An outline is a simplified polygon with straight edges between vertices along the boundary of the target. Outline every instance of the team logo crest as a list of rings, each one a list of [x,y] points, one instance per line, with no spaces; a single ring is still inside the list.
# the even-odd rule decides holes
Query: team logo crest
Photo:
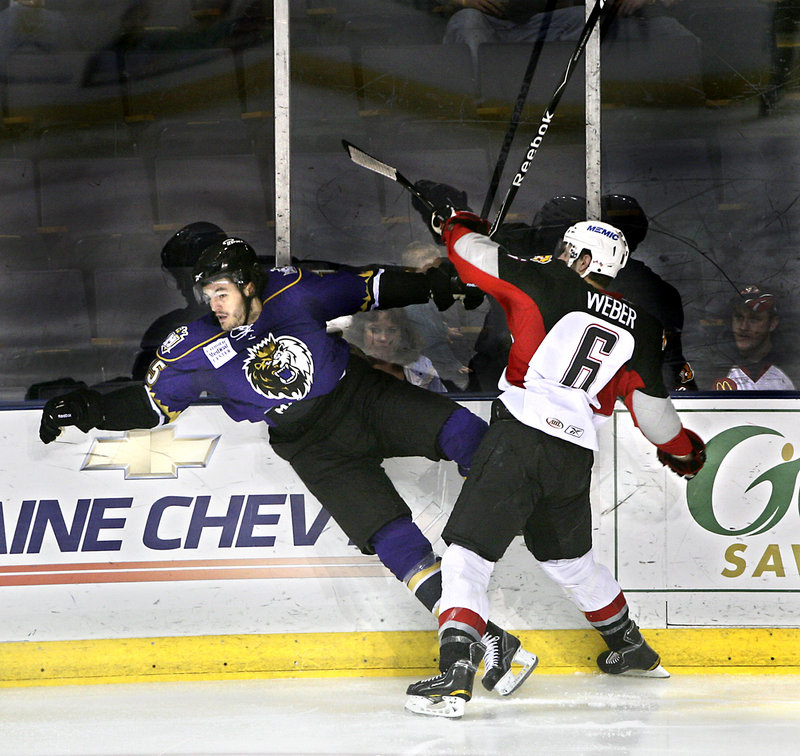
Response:
[[[188,328],[185,326],[181,326],[169,334],[161,346],[160,351],[165,354],[169,354],[177,345],[187,337],[188,333]]]
[[[302,341],[290,336],[275,337],[271,334],[253,347],[248,347],[248,356],[245,360],[243,366],[248,381],[257,392],[266,398],[275,400],[294,399],[301,399],[307,395],[311,387],[313,371],[313,358],[308,348]]]

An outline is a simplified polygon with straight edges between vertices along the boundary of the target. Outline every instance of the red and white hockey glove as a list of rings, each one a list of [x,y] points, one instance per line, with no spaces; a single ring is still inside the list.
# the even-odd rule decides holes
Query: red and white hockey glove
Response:
[[[695,433],[688,429],[683,429],[691,442],[692,449],[689,454],[678,456],[664,452],[661,448],[657,449],[657,458],[664,465],[680,476],[689,479],[693,478],[704,466],[706,459],[706,449],[705,444],[701,438]]]

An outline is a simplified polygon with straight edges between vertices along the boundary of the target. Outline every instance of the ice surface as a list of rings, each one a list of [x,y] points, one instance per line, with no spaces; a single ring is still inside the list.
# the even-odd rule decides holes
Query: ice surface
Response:
[[[427,718],[404,712],[405,688],[413,678],[401,677],[139,683],[131,684],[14,688],[0,689],[0,754],[9,756],[77,754],[284,754],[411,755],[624,754],[628,756],[659,754],[796,755],[800,736],[800,675],[694,675],[674,671],[670,680],[610,678],[599,674],[561,675],[534,674],[516,695],[503,699],[485,692],[479,684],[462,720]]]

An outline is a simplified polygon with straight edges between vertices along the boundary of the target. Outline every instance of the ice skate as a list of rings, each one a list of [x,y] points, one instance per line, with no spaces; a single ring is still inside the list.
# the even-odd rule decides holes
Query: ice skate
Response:
[[[471,698],[475,673],[485,650],[483,643],[473,642],[469,648],[469,658],[460,659],[452,664],[447,671],[436,676],[419,681],[410,685],[407,690],[408,697],[405,707],[408,711],[419,714],[452,718],[463,717],[465,705]]]
[[[538,664],[538,657],[523,648],[519,639],[491,622],[488,622],[482,641],[486,648],[484,655],[484,672],[482,683],[485,689],[496,692],[504,697],[514,692],[530,675]],[[512,668],[512,663],[522,667],[516,671]]]
[[[660,656],[647,644],[636,625],[632,621],[623,636],[624,645],[620,649],[601,652],[597,659],[597,664],[603,672],[614,675],[661,678],[668,678],[671,674],[660,664]]]

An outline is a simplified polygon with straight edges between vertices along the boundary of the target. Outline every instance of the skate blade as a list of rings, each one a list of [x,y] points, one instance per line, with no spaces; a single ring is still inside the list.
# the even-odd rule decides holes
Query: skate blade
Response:
[[[464,713],[465,705],[466,701],[462,698],[455,696],[443,696],[440,698],[434,699],[424,696],[419,696],[409,695],[405,704],[405,709],[413,713],[432,716],[451,718],[461,718]]]
[[[517,672],[511,669],[497,682],[493,689],[497,693],[502,696],[508,696],[520,687],[527,679],[537,666],[539,661],[536,655],[521,648],[517,650],[512,662],[523,667]]]
[[[670,673],[660,664],[654,668],[649,670],[633,669],[628,670],[620,674],[620,676],[649,678],[658,678],[665,679],[670,677]]]

